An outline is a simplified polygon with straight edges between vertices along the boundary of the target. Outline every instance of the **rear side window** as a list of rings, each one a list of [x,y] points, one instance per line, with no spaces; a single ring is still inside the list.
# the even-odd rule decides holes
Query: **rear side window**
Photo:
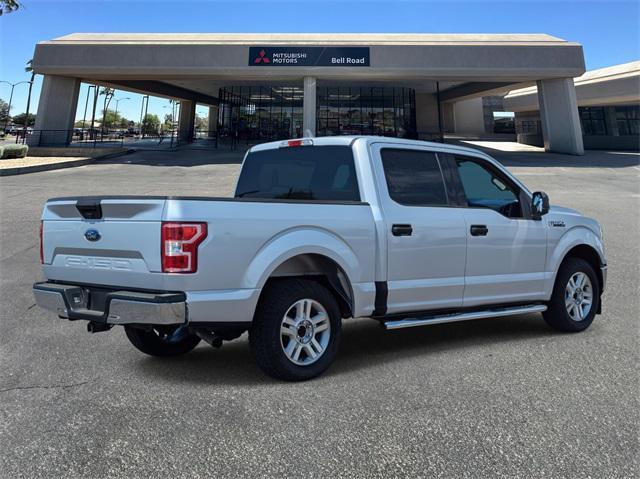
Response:
[[[236,197],[268,199],[292,199],[330,201],[360,201],[360,197],[355,170],[352,149],[347,146],[301,146],[266,150],[249,153],[245,160],[235,193]]]
[[[390,197],[399,204],[410,206],[444,206],[448,204],[444,181],[438,161],[435,154],[431,152],[415,150],[389,149],[381,149],[381,155],[385,176]]]

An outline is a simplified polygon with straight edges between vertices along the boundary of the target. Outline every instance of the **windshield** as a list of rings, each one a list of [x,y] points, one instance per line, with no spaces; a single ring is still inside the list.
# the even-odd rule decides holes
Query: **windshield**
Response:
[[[287,199],[333,201],[360,201],[352,150],[349,146],[312,146],[288,147],[252,152],[248,154],[244,162],[234,197],[270,199]]]

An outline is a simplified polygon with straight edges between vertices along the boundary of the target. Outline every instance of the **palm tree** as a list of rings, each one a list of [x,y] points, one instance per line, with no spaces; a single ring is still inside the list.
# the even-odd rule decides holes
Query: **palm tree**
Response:
[[[102,132],[104,133],[104,129],[106,121],[106,116],[109,104],[115,93],[115,89],[106,87],[103,87],[99,94],[105,96],[104,103],[103,115],[103,119],[101,127]]]
[[[19,2],[16,0],[0,0],[0,16],[5,13],[10,13],[16,10],[21,6]]]
[[[26,108],[26,112],[25,117],[26,119],[23,130],[23,141],[26,142],[27,126],[28,125],[29,113],[31,99],[32,89],[35,77],[35,73],[33,69],[33,58],[27,61],[25,68],[25,72],[31,73],[31,78],[29,83],[28,98]]]

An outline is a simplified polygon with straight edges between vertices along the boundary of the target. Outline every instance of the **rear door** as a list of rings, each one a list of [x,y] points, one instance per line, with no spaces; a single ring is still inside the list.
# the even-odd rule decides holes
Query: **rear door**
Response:
[[[451,208],[443,172],[437,154],[427,148],[416,146],[378,143],[372,145],[372,155],[381,205],[383,209],[387,240],[387,313],[393,313],[457,307],[462,306],[466,245],[466,231],[463,213],[459,208]]]

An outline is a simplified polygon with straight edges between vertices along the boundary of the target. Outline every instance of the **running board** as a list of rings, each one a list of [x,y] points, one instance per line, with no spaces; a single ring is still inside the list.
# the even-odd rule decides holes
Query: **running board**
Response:
[[[501,317],[520,314],[525,314],[543,312],[547,310],[547,306],[540,304],[528,305],[469,312],[456,313],[428,316],[416,318],[409,318],[394,320],[390,320],[383,322],[385,329],[390,330],[412,327],[427,325],[490,318]]]

